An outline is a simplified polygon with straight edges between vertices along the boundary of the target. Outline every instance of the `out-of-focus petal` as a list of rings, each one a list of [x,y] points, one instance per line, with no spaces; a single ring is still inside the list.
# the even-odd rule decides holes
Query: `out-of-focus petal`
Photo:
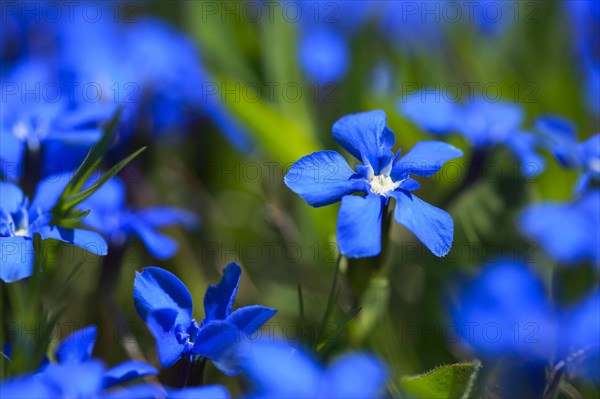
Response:
[[[82,363],[91,359],[92,353],[97,337],[97,329],[93,324],[82,329],[76,331],[63,339],[57,348],[55,353],[58,362],[62,364],[73,363],[77,364]]]
[[[28,277],[33,273],[34,259],[34,248],[32,239],[27,237],[15,236],[13,237],[0,237],[0,277],[4,282],[9,283]]]
[[[126,361],[106,371],[103,378],[103,388],[108,388],[118,384],[126,383],[135,379],[151,375],[158,375],[158,370],[152,366],[144,362],[138,361]]]
[[[379,359],[372,355],[361,353],[353,353],[344,355],[329,366],[323,378],[326,382],[327,392],[322,396],[330,398],[348,399],[353,398],[359,399],[366,398],[375,398],[380,396],[385,386],[387,375],[385,367]]]

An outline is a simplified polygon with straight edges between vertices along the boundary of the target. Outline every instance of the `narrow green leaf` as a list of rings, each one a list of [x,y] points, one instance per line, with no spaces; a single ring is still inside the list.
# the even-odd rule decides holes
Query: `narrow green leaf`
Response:
[[[111,169],[101,176],[99,180],[91,186],[84,190],[71,195],[65,198],[62,207],[62,212],[63,214],[71,210],[78,204],[90,196],[97,190],[107,181],[114,176],[148,147],[143,147],[116,164]]]
[[[410,397],[426,399],[465,399],[469,398],[481,366],[481,362],[477,360],[470,362],[461,363],[441,366],[422,375],[406,377],[402,377],[401,384],[404,390]]]

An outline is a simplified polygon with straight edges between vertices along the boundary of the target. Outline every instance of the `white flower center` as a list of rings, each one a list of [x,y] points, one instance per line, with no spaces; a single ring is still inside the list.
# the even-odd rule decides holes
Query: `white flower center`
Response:
[[[380,175],[376,175],[368,181],[371,187],[371,192],[378,195],[384,195],[389,192],[395,190],[399,185],[399,183],[395,183],[390,176]]]
[[[15,236],[27,236],[28,234],[27,229],[23,228],[19,229],[14,232]]]
[[[589,169],[596,173],[600,173],[600,158],[593,158],[589,160]]]

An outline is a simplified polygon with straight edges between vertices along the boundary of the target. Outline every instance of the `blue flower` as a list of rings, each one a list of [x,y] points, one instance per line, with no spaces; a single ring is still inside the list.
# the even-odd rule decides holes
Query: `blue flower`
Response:
[[[339,80],[345,76],[349,65],[350,52],[348,46],[347,40],[340,33],[330,29],[316,29],[304,34],[300,43],[300,61],[304,71],[311,80],[321,83],[325,83]]]
[[[0,139],[2,143],[0,150],[0,160],[3,164],[3,169],[11,179],[16,180],[20,177],[25,150],[36,153],[42,158],[42,166],[50,164],[63,168],[69,163],[73,170],[83,159],[89,148],[99,140],[102,134],[100,124],[109,118],[113,109],[102,112],[90,112],[94,105],[82,106],[75,109],[69,108],[67,102],[62,100],[60,90],[57,94],[59,101],[47,101],[45,96],[53,96],[47,89],[41,101],[33,95],[24,97],[19,94],[2,93],[7,100],[0,111]],[[31,61],[20,65],[9,79],[10,83],[24,87],[36,84],[48,84],[47,88],[53,87],[50,83],[54,83],[47,65]]]
[[[578,142],[575,127],[566,119],[556,116],[547,115],[539,118],[535,122],[536,129],[544,136],[547,145],[562,166],[568,169],[574,169],[582,171],[575,186],[575,192],[580,193],[587,189],[592,181],[600,181],[600,132],[583,142]]]
[[[134,300],[137,311],[155,337],[160,361],[163,367],[169,367],[182,357],[199,355],[212,360],[216,367],[229,376],[239,372],[241,366],[238,362],[233,349],[246,337],[254,333],[275,314],[276,310],[257,305],[244,307],[232,312],[231,311],[238,287],[241,273],[240,267],[235,263],[230,263],[224,270],[224,274],[219,284],[208,287],[204,300],[205,317],[199,325],[192,316],[193,306],[191,295],[183,283],[172,273],[157,267],[149,267],[136,274],[134,285]]]
[[[458,298],[451,308],[452,319],[459,329],[463,343],[473,349],[478,356],[491,360],[506,357],[522,361],[526,364],[540,368],[546,367],[549,360],[553,359],[556,365],[563,363],[574,372],[581,373],[598,368],[598,345],[600,333],[600,292],[596,286],[592,294],[573,306],[565,307],[553,305],[549,301],[541,279],[534,271],[523,264],[506,260],[501,260],[485,266],[478,276],[462,287],[458,294]],[[575,370],[574,366],[581,364],[581,358],[585,358],[583,369]],[[580,351],[584,351],[587,355],[582,357]]]
[[[568,203],[546,203],[534,204],[527,207],[520,216],[519,225],[524,234],[538,242],[551,257],[562,263],[574,263],[586,261],[595,263],[600,268],[600,190],[593,190],[585,193],[582,197]]]
[[[371,111],[343,117],[333,125],[333,134],[336,141],[363,163],[352,170],[343,157],[335,151],[321,151],[303,157],[292,166],[285,177],[285,184],[312,206],[319,207],[341,201],[337,227],[337,237],[339,248],[344,255],[354,258],[376,256],[381,252],[381,227],[384,210],[392,197],[396,199],[395,220],[409,229],[437,256],[445,256],[450,249],[453,239],[453,221],[448,213],[421,200],[411,192],[421,187],[411,175],[429,177],[438,172],[446,161],[462,156],[461,151],[446,143],[430,141],[418,143],[411,151],[402,157],[391,151],[395,138],[393,133],[386,125],[386,117],[384,111]],[[366,196],[352,196],[356,192],[366,193]]]
[[[271,341],[262,340],[255,343],[245,351],[246,365],[244,372],[255,385],[256,393],[250,397],[289,398],[373,398],[380,397],[385,386],[387,375],[386,368],[379,359],[372,355],[360,352],[348,353],[340,357],[327,367],[323,367],[301,350],[279,340]]]
[[[525,131],[521,128],[524,118],[523,110],[517,104],[501,101],[491,101],[481,98],[477,98],[465,104],[461,104],[441,92],[428,90],[413,93],[400,100],[397,105],[400,112],[420,128],[437,135],[443,135],[453,132],[458,132],[463,136],[477,149],[491,148],[497,145],[503,145],[512,151],[516,158],[520,161],[522,174],[529,177],[533,177],[545,170],[545,161],[537,152],[543,145],[543,141],[531,133]]]
[[[0,386],[3,398],[21,398],[25,397],[46,398],[96,398],[100,397],[113,398],[181,398],[188,397],[211,398],[228,398],[229,396],[225,388],[218,386],[210,386],[179,390],[166,389],[158,385],[140,384],[118,389],[114,389],[117,385],[121,385],[143,377],[159,374],[155,368],[141,361],[127,361],[107,370],[102,362],[92,358],[92,352],[97,336],[97,330],[95,326],[89,326],[72,333],[61,341],[56,350],[55,354],[57,362],[48,364],[36,373],[9,380]]]
[[[503,356],[511,356],[536,360],[544,360],[548,357],[549,349],[556,346],[556,320],[541,281],[528,267],[522,264],[503,260],[485,266],[480,274],[461,289],[458,299],[452,309],[453,321],[457,326],[464,343],[473,349],[480,356],[495,358]]]
[[[113,178],[108,181],[88,198],[79,205],[83,209],[90,210],[90,214],[84,219],[83,224],[100,232],[106,236],[111,244],[122,245],[130,237],[134,235],[140,238],[150,253],[157,259],[166,259],[172,257],[177,251],[177,242],[156,230],[160,228],[175,225],[182,225],[189,228],[197,227],[198,221],[196,217],[192,212],[181,209],[170,207],[151,207],[140,210],[134,210],[129,208],[126,203],[126,194],[124,185],[119,178]]]
[[[142,377],[159,373],[154,367],[138,361],[127,361],[107,371],[101,361],[92,359],[92,352],[97,336],[97,328],[92,325],[76,331],[63,339],[59,344],[55,352],[57,363],[49,363],[43,366],[37,373],[7,382],[2,387],[3,397],[35,397],[39,398],[62,397],[95,397],[104,389]]]
[[[83,248],[97,255],[107,255],[107,244],[99,234],[88,230],[62,227],[50,225],[51,217],[50,211],[54,204],[55,198],[46,197],[40,184],[31,206],[17,185],[1,182],[0,187],[1,194],[0,213],[0,279],[6,282],[13,282],[28,277],[33,273],[34,257],[33,237],[37,234],[42,240],[51,239],[69,243]]]

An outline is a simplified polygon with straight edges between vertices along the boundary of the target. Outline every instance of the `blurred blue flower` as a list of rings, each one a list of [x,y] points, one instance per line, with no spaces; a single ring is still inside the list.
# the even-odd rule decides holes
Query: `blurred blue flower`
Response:
[[[285,177],[285,184],[312,206],[318,207],[332,204],[341,200],[337,226],[337,238],[340,251],[345,255],[352,258],[376,256],[381,252],[381,227],[384,210],[392,197],[396,199],[395,220],[409,229],[437,256],[445,256],[450,249],[453,239],[453,221],[448,213],[421,200],[411,193],[421,186],[410,175],[430,177],[438,172],[446,161],[463,156],[461,151],[446,143],[431,141],[418,143],[406,156],[400,157],[400,151],[395,156],[391,150],[395,139],[394,134],[386,125],[386,115],[382,110],[344,116],[333,125],[333,135],[338,143],[364,164],[356,166],[357,173],[353,171],[343,157],[335,151],[320,151],[303,157],[292,166]],[[352,196],[356,192],[366,193],[366,196]]]
[[[352,38],[363,24],[369,13],[370,6],[369,2],[360,0],[349,2],[345,1],[303,0],[299,2],[302,18],[299,30],[299,57],[300,65],[309,79],[320,84],[338,81],[344,78],[349,69],[351,60],[350,47],[350,42]]]
[[[228,398],[229,396],[225,388],[218,386],[210,386],[178,390],[166,389],[158,385],[140,384],[118,389],[112,389],[118,385],[124,384],[139,378],[159,374],[155,368],[141,361],[126,361],[106,371],[103,362],[92,358],[92,351],[97,338],[97,330],[95,326],[88,326],[69,335],[60,342],[55,353],[57,363],[50,363],[34,374],[23,376],[7,381],[0,386],[3,398],[21,398],[28,397],[41,399],[46,398],[134,398],[177,398],[188,397],[211,398]]]
[[[540,277],[524,264],[505,260],[501,260],[485,266],[478,276],[461,288],[458,299],[453,305],[450,313],[459,330],[463,343],[472,348],[477,355],[485,359],[497,359],[503,357],[509,357],[523,361],[531,367],[545,368],[551,359],[555,365],[566,365],[571,372],[579,374],[588,374],[600,381],[598,369],[600,334],[600,292],[596,286],[594,292],[573,306],[565,307],[550,304]]]
[[[358,352],[348,353],[340,357],[327,367],[323,367],[307,354],[300,350],[280,340],[260,340],[243,352],[246,359],[246,365],[244,372],[250,380],[254,383],[256,392],[249,397],[280,398],[373,398],[380,397],[383,393],[387,377],[387,372],[383,363],[373,355]]]
[[[536,152],[543,146],[543,141],[533,134],[525,131],[521,127],[524,120],[524,114],[522,108],[516,104],[503,101],[492,101],[482,98],[476,98],[464,104],[459,103],[441,92],[432,90],[424,90],[413,93],[398,101],[398,111],[422,129],[437,135],[443,135],[453,132],[457,132],[464,136],[476,149],[484,149],[493,147],[497,145],[503,145],[512,151],[521,164],[521,171],[524,176],[533,177],[542,172],[545,168],[544,158]]]
[[[458,299],[451,310],[452,318],[458,329],[463,342],[474,350],[479,356],[495,358],[503,356],[512,356],[534,360],[546,360],[556,346],[556,320],[540,279],[526,265],[506,260],[501,260],[483,267],[481,273],[460,290]]]
[[[567,120],[557,116],[548,115],[538,118],[535,122],[536,129],[541,133],[545,140],[548,147],[563,167],[570,169],[575,169],[582,171],[574,188],[575,193],[580,193],[587,189],[592,181],[600,182],[600,133],[595,134],[584,142],[578,142],[575,127]]]
[[[171,367],[180,357],[198,355],[210,359],[217,368],[228,375],[234,375],[240,371],[241,365],[236,357],[234,348],[244,339],[255,332],[276,313],[276,310],[258,305],[244,307],[230,313],[237,291],[241,273],[240,267],[235,263],[231,263],[225,267],[221,283],[208,287],[204,300],[205,317],[199,326],[192,316],[193,306],[191,295],[183,283],[172,273],[157,267],[149,267],[136,274],[134,285],[134,300],[137,311],[155,338],[160,361],[163,367]]]
[[[0,160],[9,178],[16,181],[22,173],[24,155],[26,150],[39,155],[44,170],[51,170],[52,166],[64,169],[68,167],[74,169],[83,159],[89,148],[99,140],[102,134],[100,124],[110,118],[115,109],[107,109],[102,112],[91,112],[91,107],[82,106],[77,108],[70,108],[62,96],[58,84],[52,77],[51,67],[44,63],[31,61],[19,65],[3,83],[2,94],[6,101],[0,109],[0,139],[3,144],[0,148]],[[24,87],[30,88],[31,93],[22,93]]]
[[[331,82],[340,80],[347,72],[350,61],[350,53],[346,39],[339,33],[329,29],[316,29],[304,34],[300,44],[300,62],[304,71],[311,80],[321,83]]]
[[[28,277],[33,273],[34,259],[34,249],[33,238],[36,234],[40,236],[42,240],[53,239],[78,246],[97,255],[107,255],[107,244],[99,234],[88,230],[61,227],[49,224],[52,218],[51,211],[57,197],[50,198],[45,195],[42,188],[39,184],[31,206],[19,187],[11,183],[0,182],[1,199],[0,208],[0,256],[1,260],[0,269],[0,279],[6,282],[13,282]]]
[[[572,35],[573,45],[579,64],[579,75],[583,77],[581,83],[583,96],[589,111],[596,115],[600,115],[600,53],[598,50],[600,47],[600,6],[596,0],[581,0],[579,1],[564,1],[563,3],[569,17],[571,25],[569,31]]]
[[[547,203],[534,204],[527,207],[520,216],[519,225],[524,234],[538,242],[551,257],[562,263],[570,264],[585,261],[592,262],[600,268],[600,190],[593,190],[585,193],[582,197],[566,203]]]
[[[83,224],[102,233],[112,245],[123,245],[127,239],[134,235],[140,238],[150,253],[157,259],[167,259],[175,255],[178,247],[176,241],[157,231],[158,228],[176,225],[181,225],[187,228],[195,228],[198,224],[198,219],[194,214],[186,210],[170,207],[151,207],[140,210],[134,210],[129,208],[126,203],[126,194],[125,187],[121,180],[115,177],[105,183],[87,199],[80,204],[81,209],[90,210],[90,214],[83,220]]]

